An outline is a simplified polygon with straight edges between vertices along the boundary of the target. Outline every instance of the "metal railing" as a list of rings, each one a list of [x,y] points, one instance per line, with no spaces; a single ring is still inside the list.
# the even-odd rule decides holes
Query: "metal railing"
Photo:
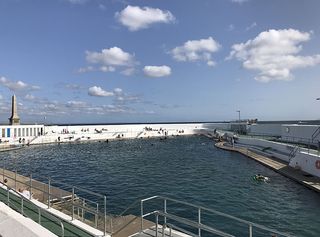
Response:
[[[312,141],[313,142],[315,138],[317,138],[320,134],[320,125],[314,132],[311,137]]]
[[[12,207],[17,211],[18,211],[24,216],[32,220],[33,220],[31,216],[28,215],[25,211],[25,203],[30,202],[30,200],[14,189],[10,187],[4,183],[0,182],[5,188],[3,188],[7,190],[7,200],[8,201],[4,202],[8,207]],[[64,227],[63,222],[59,219],[45,210],[44,208],[35,205],[35,204],[31,204],[33,205],[37,208],[38,214],[38,224],[42,225],[41,221],[42,219],[42,214],[45,213],[50,216],[50,220],[51,220],[57,223],[61,226],[61,236],[64,237],[65,230]],[[16,206],[16,205],[10,198],[10,193],[12,193],[16,197],[20,198],[20,207]]]
[[[300,151],[300,147],[298,146],[294,146],[296,147],[292,147],[294,148],[290,151],[289,156],[289,163],[293,157],[294,158],[299,151]]]
[[[144,233],[144,228],[143,221],[145,217],[151,216],[155,216],[155,221],[156,225],[155,236],[158,237],[159,227],[159,216],[163,216],[162,235],[163,237],[165,232],[166,226],[173,226],[168,220],[172,220],[179,223],[189,227],[195,228],[199,231],[196,234],[189,231],[188,235],[190,232],[192,236],[197,236],[201,237],[202,232],[208,232],[220,236],[229,237],[233,236],[233,235],[217,229],[211,226],[202,223],[203,211],[232,220],[242,224],[246,225],[248,229],[248,236],[252,237],[254,228],[274,234],[281,236],[289,237],[293,237],[292,235],[275,230],[256,223],[244,220],[221,212],[216,210],[192,204],[182,201],[177,200],[170,198],[159,196],[153,196],[148,198],[140,200],[141,222],[141,227],[140,229],[141,233]],[[194,208],[197,212],[197,221],[192,220],[188,218],[169,213],[167,207],[169,201],[176,204],[180,204],[189,208]],[[144,204],[153,200],[160,200],[163,202],[163,206],[160,211],[160,209],[156,209],[151,211],[147,213],[144,212]],[[171,229],[170,231],[170,237],[171,235]]]
[[[59,210],[71,216],[72,220],[77,219],[93,227],[101,230],[105,234],[112,231],[112,222],[110,219],[110,224],[108,228],[107,223],[106,196],[82,188],[57,181],[49,177],[38,176],[36,177],[42,181],[35,180],[32,173],[26,177],[18,174],[17,170],[11,171],[2,167],[2,173],[0,177],[2,176],[2,180],[11,180],[13,190],[17,190],[21,188],[30,192],[30,196],[29,199],[31,200],[32,196],[42,203],[46,204],[48,209],[54,206],[54,208]],[[85,196],[92,196],[97,200],[91,200]],[[64,189],[58,188],[57,187],[64,187]],[[54,184],[58,186],[53,186]]]

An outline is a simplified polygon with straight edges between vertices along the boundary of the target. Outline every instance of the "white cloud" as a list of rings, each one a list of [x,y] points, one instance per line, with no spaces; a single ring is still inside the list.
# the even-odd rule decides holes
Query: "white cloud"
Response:
[[[171,68],[167,66],[163,65],[161,66],[145,66],[143,70],[145,75],[151,77],[160,77],[169,76],[171,73]]]
[[[86,0],[66,0],[69,2],[73,4],[83,4],[88,1]]]
[[[206,61],[208,65],[213,65],[214,63],[212,59],[212,54],[220,49],[220,44],[211,37],[210,37],[206,39],[195,40],[191,40],[186,42],[181,46],[179,46],[170,51],[174,59],[178,61],[192,61],[190,62],[199,61]]]
[[[65,88],[72,90],[80,90],[83,88],[79,85],[75,84],[67,84],[66,83]]]
[[[124,91],[120,88],[115,88],[114,91],[115,94],[120,94]]]
[[[320,55],[304,56],[298,55],[302,49],[301,43],[306,42],[310,40],[310,33],[306,32],[302,32],[292,29],[285,29],[283,30],[272,30],[261,32],[256,38],[246,41],[248,42],[233,45],[231,53],[227,59],[235,58],[242,62],[243,67],[249,70],[255,70],[259,72],[255,79],[262,82],[267,82],[273,80],[292,80],[292,76],[291,71],[298,68],[302,68],[315,65],[320,63]]]
[[[102,51],[100,52],[96,52],[86,51],[86,58],[87,62],[95,64],[100,64],[103,66],[130,66],[134,64],[134,56],[122,50],[121,48],[117,47],[111,47],[113,48],[106,49],[102,49]]]
[[[127,68],[120,73],[127,76],[130,76],[134,74],[136,70],[134,69],[136,68]]]
[[[30,85],[26,83],[21,81],[17,81],[15,82],[8,79],[4,77],[0,77],[0,84],[6,87],[12,91],[16,92],[18,91],[33,90],[37,90],[41,88],[38,86]]]
[[[66,105],[67,107],[78,108],[83,108],[87,106],[87,103],[82,101],[68,101]]]
[[[92,66],[88,66],[86,67],[82,67],[77,70],[78,73],[84,73],[94,71],[94,68]]]
[[[31,94],[27,94],[27,96],[26,94],[24,98],[27,100],[31,101],[35,99],[35,96]]]
[[[106,10],[107,8],[105,5],[101,4],[99,4],[99,9],[102,10]]]
[[[115,18],[123,25],[127,27],[131,31],[135,31],[143,29],[150,27],[150,25],[157,23],[169,23],[174,21],[175,19],[171,12],[169,11],[164,11],[160,9],[156,8],[146,7],[141,8],[138,6],[132,6],[128,5],[127,7],[120,12],[115,13]]]
[[[229,25],[227,30],[229,31],[233,31],[235,28],[236,27],[232,24]]]
[[[113,96],[114,94],[113,92],[109,92],[104,90],[100,87],[96,86],[92,86],[94,87],[90,87],[88,90],[88,94],[91,96],[93,96],[104,97]]]
[[[109,66],[101,66],[100,69],[100,71],[105,72],[111,72],[115,71],[115,67]]]
[[[232,2],[241,4],[248,1],[250,0],[231,0]]]
[[[246,31],[248,31],[252,29],[258,25],[256,24],[258,23],[254,22],[252,24],[247,27],[246,26]]]
[[[212,66],[212,67],[216,65],[217,64],[213,61],[209,60],[207,63],[208,66]]]

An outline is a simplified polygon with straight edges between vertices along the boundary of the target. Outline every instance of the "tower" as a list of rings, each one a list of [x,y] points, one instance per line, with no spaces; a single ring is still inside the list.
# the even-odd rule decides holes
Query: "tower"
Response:
[[[20,119],[17,113],[16,97],[14,94],[12,97],[12,114],[10,118],[9,117],[10,125],[19,125],[20,123]]]

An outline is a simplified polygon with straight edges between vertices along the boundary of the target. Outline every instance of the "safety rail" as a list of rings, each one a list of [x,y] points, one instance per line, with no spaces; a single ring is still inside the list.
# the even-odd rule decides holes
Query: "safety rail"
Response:
[[[293,148],[290,152],[288,156],[289,156],[289,161],[296,156],[297,152],[301,151],[300,150],[300,147],[298,146],[297,146],[293,147]]]
[[[311,137],[312,141],[313,142],[315,138],[317,138],[320,134],[320,125],[314,132]]]
[[[233,220],[248,226],[249,237],[253,237],[253,227],[265,231],[282,236],[289,237],[293,237],[291,234],[283,233],[278,231],[253,222],[247,221],[237,217],[227,214],[223,213],[219,211],[201,206],[192,204],[174,199],[166,197],[158,196],[154,196],[140,200],[141,222],[141,226],[140,231],[144,234],[144,229],[143,222],[144,218],[150,216],[155,216],[156,228],[156,237],[158,236],[158,227],[159,223],[158,216],[164,216],[164,222],[162,226],[162,234],[168,224],[167,220],[173,220],[182,224],[198,229],[198,233],[193,235],[201,237],[202,230],[203,231],[211,233],[221,236],[234,236],[204,224],[201,222],[202,218],[202,212],[204,211]],[[198,213],[197,216],[198,221],[196,222],[186,218],[171,214],[167,211],[167,207],[168,201],[178,204],[181,204],[192,208],[196,208]],[[144,213],[144,203],[157,199],[163,201],[163,210],[154,210],[148,213]]]
[[[42,199],[37,200],[47,205],[48,209],[52,207],[58,201],[60,205],[55,205],[61,207],[61,211],[71,215],[72,220],[77,219],[82,221],[86,221],[86,223],[95,228],[101,227],[99,229],[103,231],[104,235],[112,230],[112,220],[110,223],[109,230],[107,230],[107,217],[106,200],[106,196],[78,187],[74,186],[54,180],[49,177],[37,176],[43,180],[47,180],[47,183],[43,183],[34,179],[31,173],[28,178],[30,181],[26,182],[19,180],[20,174],[17,173],[17,169],[13,171],[7,170],[2,166],[2,180],[9,179],[13,181],[13,190],[17,190],[19,186],[27,187],[25,189],[29,190],[30,194],[29,200],[31,200],[33,192],[39,191],[38,192],[42,193]],[[54,194],[51,190],[57,187],[52,186],[52,183],[60,184],[71,189],[69,193],[71,196],[68,200],[63,197]],[[90,200],[81,196],[81,195],[76,194],[76,191],[80,191],[94,196],[101,199],[102,198],[100,207],[98,202]],[[59,189],[62,191],[68,193],[67,191]],[[103,224],[97,225],[102,222]],[[39,185],[35,185],[36,182]],[[93,217],[91,219],[88,217]]]
[[[3,187],[7,190],[7,202],[3,202],[9,207],[10,207],[14,206],[16,211],[18,211],[24,216],[32,220],[33,220],[32,217],[28,216],[24,210],[25,208],[25,202],[29,202],[31,201],[20,193],[15,190],[4,183],[2,182],[0,182]],[[64,233],[65,231],[64,226],[61,220],[56,217],[48,212],[47,210],[41,207],[37,206],[38,213],[38,224],[42,225],[41,223],[42,213],[45,213],[50,216],[50,218],[54,220],[54,222],[58,223],[61,227],[61,236],[64,237]],[[10,200],[10,195],[11,191],[16,197],[19,197],[21,201],[21,205],[22,206],[18,207],[11,201]],[[36,206],[37,205],[33,204],[34,205]]]

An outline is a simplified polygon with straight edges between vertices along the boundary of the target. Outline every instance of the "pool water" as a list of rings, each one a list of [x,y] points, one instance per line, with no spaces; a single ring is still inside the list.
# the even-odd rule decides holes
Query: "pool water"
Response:
[[[108,211],[115,213],[119,213],[139,198],[160,195],[166,196],[211,208],[282,231],[298,236],[320,236],[320,195],[240,154],[222,150],[216,148],[211,140],[200,136],[189,136],[187,137],[178,137],[162,140],[155,138],[91,143],[35,146],[0,154],[0,159],[13,170],[14,166],[23,173],[35,173],[45,176],[49,176],[56,180],[79,186],[107,195]],[[254,181],[251,176],[259,173],[269,177],[271,181],[267,183]],[[228,224],[221,223],[217,225],[223,229],[228,228]]]

